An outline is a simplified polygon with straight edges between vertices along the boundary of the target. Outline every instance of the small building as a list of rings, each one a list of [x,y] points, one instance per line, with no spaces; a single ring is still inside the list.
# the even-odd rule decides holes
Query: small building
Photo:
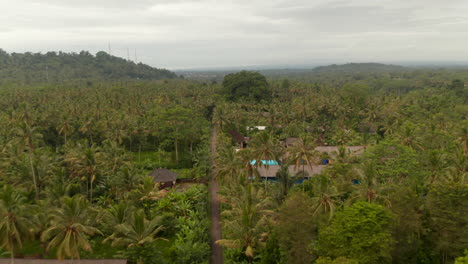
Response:
[[[301,166],[295,167],[294,165],[290,165],[289,167],[288,165],[288,173],[293,177],[304,172],[304,176],[305,178],[309,178],[315,175],[322,173],[327,167],[326,165],[312,165],[312,167],[308,165]],[[270,166],[261,166],[257,168],[258,173],[261,178],[268,179],[275,179],[277,174],[281,167],[282,166],[276,165],[272,165]]]
[[[160,187],[163,188],[169,188],[175,185],[177,180],[178,174],[168,169],[163,168],[159,168],[150,173],[149,176],[153,177],[154,182],[160,183]]]
[[[249,140],[251,139],[248,137],[243,136],[240,132],[233,130],[232,129],[229,133],[235,142],[239,145],[240,149],[246,148]]]
[[[263,131],[266,130],[266,126],[255,126],[251,127],[246,127],[246,128],[248,131],[255,130]]]
[[[337,146],[319,146],[315,148],[315,150],[321,153],[326,153],[331,156],[335,156],[338,152],[339,154],[339,147]],[[363,154],[366,148],[365,146],[345,146],[345,150],[352,156],[359,156]]]

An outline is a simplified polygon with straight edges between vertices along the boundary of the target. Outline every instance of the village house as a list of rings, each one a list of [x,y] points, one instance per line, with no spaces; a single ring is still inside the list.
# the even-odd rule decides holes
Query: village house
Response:
[[[302,177],[309,178],[315,175],[322,173],[328,166],[332,164],[334,160],[338,158],[338,155],[340,151],[340,147],[336,146],[318,146],[314,149],[324,157],[318,162],[319,164],[310,166],[305,164],[305,161],[302,162],[306,165],[297,166],[291,165],[288,168],[289,174],[293,176],[303,173]],[[263,166],[259,166],[257,170],[260,176],[265,179],[276,179],[276,174],[280,169],[280,165],[269,160],[268,163],[262,162]],[[365,146],[345,146],[344,149],[349,156],[359,156],[363,154],[365,150]],[[286,149],[289,148],[302,139],[298,138],[290,137],[281,142]],[[289,156],[286,150],[285,157]]]

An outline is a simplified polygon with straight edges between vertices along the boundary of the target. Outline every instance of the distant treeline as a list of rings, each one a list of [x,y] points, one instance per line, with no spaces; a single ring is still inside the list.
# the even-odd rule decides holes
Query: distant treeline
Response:
[[[412,87],[421,85],[421,84],[433,86],[434,82],[438,82],[438,86],[449,84],[452,80],[459,79],[463,80],[467,78],[468,74],[466,67],[422,67],[405,67],[397,65],[393,65],[376,63],[348,63],[340,65],[335,64],[310,68],[293,68],[254,70],[264,75],[270,80],[281,80],[286,79],[306,83],[323,84],[341,86],[350,82],[359,82],[359,81],[380,83],[393,81],[405,83]],[[206,71],[187,70],[185,71],[177,71],[178,74],[183,75],[186,79],[215,82],[221,82],[225,75],[238,72],[234,70]]]
[[[141,63],[136,64],[134,62],[110,55],[105,52],[101,51],[94,56],[85,50],[79,53],[49,52],[44,54],[27,52],[25,53],[8,53],[0,49],[0,84],[17,83],[29,84],[48,83],[54,83],[75,80],[113,80],[132,79],[155,80],[170,78],[177,78],[176,74],[168,70],[155,68]]]

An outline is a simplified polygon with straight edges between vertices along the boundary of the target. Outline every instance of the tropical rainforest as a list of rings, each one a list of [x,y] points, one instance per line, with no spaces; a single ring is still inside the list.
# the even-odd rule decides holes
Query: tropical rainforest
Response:
[[[183,77],[169,71],[135,63],[100,52],[96,56],[86,53],[9,54],[0,50],[0,256],[5,258],[86,259],[125,259],[130,263],[209,263],[216,246],[220,246],[224,263],[272,263],[362,264],[393,263],[463,264],[468,260],[468,89],[466,85],[468,70],[461,68],[414,68],[376,64],[333,65],[309,70],[283,70],[264,72],[241,71],[223,74],[222,80]],[[167,168],[180,174],[177,182],[172,188],[165,188],[148,175],[156,168]],[[210,235],[214,198],[220,198],[221,239],[211,242]],[[269,180],[259,173],[271,166],[266,160],[273,160],[281,169]],[[334,161],[318,173],[306,176],[305,167],[318,166],[325,159]],[[329,155],[316,150],[321,146],[336,146],[337,151]],[[365,150],[359,156],[347,151],[347,146],[360,146]],[[246,147],[233,136],[233,131],[249,140]],[[214,196],[209,190],[215,183],[219,188]],[[303,172],[294,174],[287,168],[292,166]],[[287,138],[295,138],[291,145],[285,144]]]

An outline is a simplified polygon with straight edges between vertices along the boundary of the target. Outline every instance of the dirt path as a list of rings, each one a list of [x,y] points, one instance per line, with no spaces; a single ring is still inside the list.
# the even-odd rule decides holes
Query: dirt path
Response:
[[[221,233],[221,227],[220,206],[219,199],[218,195],[219,187],[218,183],[216,179],[216,173],[214,169],[215,162],[216,144],[217,127],[215,124],[213,127],[211,141],[211,162],[212,166],[211,175],[211,179],[209,184],[210,202],[210,216],[211,224],[210,228],[211,242],[211,251],[210,264],[223,264],[223,254],[222,247],[214,242],[222,238]]]

